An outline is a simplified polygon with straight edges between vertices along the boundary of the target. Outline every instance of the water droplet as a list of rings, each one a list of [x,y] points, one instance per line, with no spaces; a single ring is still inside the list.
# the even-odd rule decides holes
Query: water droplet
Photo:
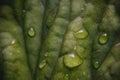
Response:
[[[65,66],[67,66],[69,68],[73,68],[79,66],[81,63],[82,65],[82,59],[80,57],[73,53],[71,53],[64,56],[64,62]]]
[[[63,80],[69,80],[69,75],[67,74],[65,75],[64,76]]]
[[[96,61],[93,63],[94,67],[95,68],[97,68],[95,69],[99,68],[100,64],[98,61]]]
[[[45,67],[46,65],[46,60],[43,60],[39,65],[40,70],[41,69]]]
[[[12,45],[15,44],[15,40],[12,40],[11,43]]]
[[[28,30],[28,34],[30,37],[34,37],[35,35],[35,31],[33,27],[30,27]]]
[[[83,39],[87,37],[88,36],[88,32],[84,29],[80,29],[79,31],[75,33],[75,37],[79,39]]]
[[[106,33],[102,33],[99,38],[99,43],[101,44],[105,44],[108,40],[108,34]]]

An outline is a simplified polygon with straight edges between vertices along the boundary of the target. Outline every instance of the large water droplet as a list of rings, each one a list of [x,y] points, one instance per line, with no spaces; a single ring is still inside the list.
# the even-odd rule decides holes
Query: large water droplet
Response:
[[[39,65],[40,70],[41,69],[45,67],[47,63],[46,64],[46,60],[43,60]]]
[[[64,56],[64,62],[65,66],[67,66],[69,68],[73,68],[79,66],[81,63],[82,65],[82,59],[80,57],[73,53],[71,53]]]
[[[99,38],[99,42],[100,44],[104,44],[108,41],[108,37],[109,38],[107,33],[102,33]]]
[[[35,31],[33,27],[30,27],[28,30],[28,34],[30,37],[34,37],[35,35]]]
[[[79,39],[83,39],[87,37],[88,36],[88,32],[84,29],[80,29],[79,31],[75,33],[75,37]]]
[[[99,68],[100,64],[98,61],[97,61],[93,62],[94,69],[95,67],[96,69]]]

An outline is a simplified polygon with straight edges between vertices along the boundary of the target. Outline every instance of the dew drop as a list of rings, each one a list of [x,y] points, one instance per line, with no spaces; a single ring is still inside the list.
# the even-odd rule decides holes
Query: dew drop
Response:
[[[100,64],[98,61],[96,61],[93,63],[94,67],[95,68],[97,68],[95,69],[99,68]]]
[[[73,68],[79,66],[81,64],[82,64],[83,61],[82,60],[80,57],[73,53],[71,53],[64,56],[64,62],[65,66],[67,66],[69,68]]]
[[[106,33],[102,33],[99,38],[99,43],[101,44],[105,44],[108,40],[108,34]]]
[[[79,31],[75,33],[75,37],[79,39],[83,39],[87,37],[88,36],[88,32],[84,29],[80,29]]]
[[[39,65],[40,70],[41,69],[45,67],[47,63],[46,64],[46,60],[43,60]]]
[[[11,43],[12,45],[15,44],[15,40],[12,40]]]
[[[34,37],[35,35],[35,31],[33,27],[30,27],[28,30],[28,34],[30,37]]]

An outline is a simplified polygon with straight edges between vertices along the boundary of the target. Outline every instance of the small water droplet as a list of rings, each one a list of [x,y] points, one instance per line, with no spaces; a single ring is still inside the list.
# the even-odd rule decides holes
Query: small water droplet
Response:
[[[73,68],[79,66],[81,64],[82,64],[83,61],[82,60],[80,57],[73,53],[71,53],[64,56],[64,62],[65,66],[67,66],[69,68]]]
[[[39,65],[40,70],[41,69],[45,67],[47,63],[46,64],[46,60],[43,60]]]
[[[35,35],[35,31],[33,27],[30,27],[28,30],[28,34],[30,37],[34,37]]]
[[[80,29],[79,31],[75,33],[75,37],[79,39],[83,39],[87,37],[88,36],[88,32],[84,29]]]
[[[12,40],[11,43],[12,45],[15,44],[15,40]]]
[[[69,57],[74,58],[75,57],[74,53],[72,53],[68,55]]]
[[[93,63],[94,67],[95,68],[97,68],[95,69],[99,68],[100,64],[98,61],[96,61]]]
[[[102,33],[99,38],[99,43],[101,44],[105,44],[108,40],[108,34],[106,33]]]
[[[65,74],[63,79],[65,80],[69,80],[69,75],[67,74]]]

